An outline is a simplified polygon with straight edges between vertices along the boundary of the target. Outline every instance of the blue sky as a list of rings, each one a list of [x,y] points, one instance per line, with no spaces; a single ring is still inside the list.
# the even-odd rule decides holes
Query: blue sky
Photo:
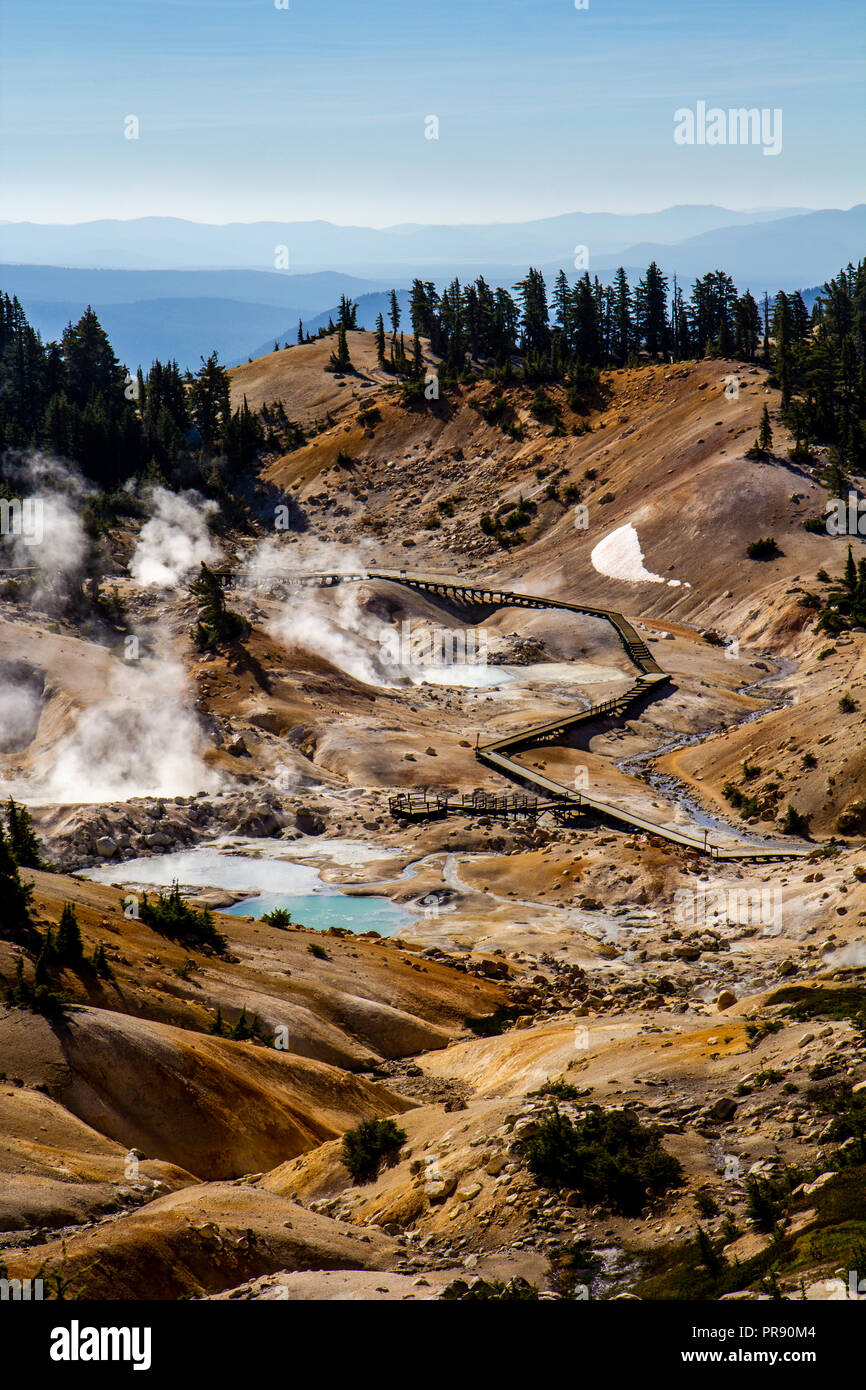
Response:
[[[0,0],[0,219],[60,222],[160,214],[211,222],[324,218],[343,223],[455,222],[524,219],[575,210],[644,211],[684,202],[714,202],[738,208],[847,206],[863,200],[866,6],[858,0],[590,0],[589,10],[577,11],[572,0],[289,0],[290,9],[278,11],[273,0]],[[673,141],[673,112],[697,103],[783,109],[783,153],[772,159],[754,147],[680,148]],[[138,141],[124,139],[124,119],[133,114],[141,122]],[[424,137],[426,116],[439,116],[439,140]]]

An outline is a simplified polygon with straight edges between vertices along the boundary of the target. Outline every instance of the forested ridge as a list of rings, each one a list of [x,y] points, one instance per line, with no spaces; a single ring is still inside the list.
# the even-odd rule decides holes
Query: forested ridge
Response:
[[[711,357],[764,365],[781,394],[782,419],[795,436],[795,452],[806,457],[816,444],[828,448],[832,486],[842,487],[846,473],[866,461],[866,260],[843,270],[824,286],[810,314],[799,291],[756,300],[718,269],[695,281],[688,295],[653,262],[633,286],[622,268],[609,286],[585,273],[572,280],[561,270],[549,290],[541,271],[532,268],[511,290],[490,287],[482,276],[465,286],[455,279],[440,294],[433,283],[413,280],[410,299],[411,349],[407,351],[397,294],[392,291],[389,332],[380,316],[375,335],[379,365],[396,379],[404,405],[424,404],[430,366],[422,351],[422,338],[436,361],[437,395],[486,376],[502,385],[562,383],[578,402],[589,399],[602,369]],[[157,362],[132,376],[120,363],[91,307],[54,342],[42,343],[16,297],[0,295],[0,449],[5,454],[37,449],[71,461],[94,487],[111,496],[131,479],[177,487],[194,486],[225,504],[234,501],[237,480],[263,450],[296,448],[306,437],[278,402],[253,412],[245,402],[231,410],[228,372],[214,351],[194,374],[181,372],[175,362]],[[335,319],[317,336],[336,336],[329,367],[334,372],[353,371],[347,334],[356,328],[356,305],[344,296]],[[15,495],[9,479],[1,480],[5,496]],[[298,343],[312,341],[299,324]],[[285,347],[289,369],[293,347]]]

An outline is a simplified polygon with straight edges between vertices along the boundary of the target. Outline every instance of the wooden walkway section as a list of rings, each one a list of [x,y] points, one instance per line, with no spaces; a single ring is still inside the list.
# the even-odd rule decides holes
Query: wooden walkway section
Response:
[[[494,609],[503,607],[560,610],[603,620],[612,625],[639,676],[625,693],[570,715],[565,715],[475,747],[475,757],[491,769],[543,795],[541,800],[528,797],[497,797],[480,791],[457,799],[402,793],[390,798],[392,815],[413,820],[455,813],[497,815],[532,815],[551,809],[563,816],[587,811],[631,829],[655,836],[719,860],[766,861],[808,857],[815,849],[800,845],[754,846],[744,842],[738,847],[710,843],[708,831],[702,839],[646,819],[629,810],[570,789],[534,769],[516,762],[512,755],[537,746],[556,743],[581,724],[624,718],[630,709],[666,684],[671,677],[659,666],[643,640],[621,612],[536,595],[517,593],[490,586],[469,585],[454,577],[395,569],[337,572],[310,572],[268,577],[239,571],[232,580],[237,587],[259,586],[267,588],[326,587],[366,580],[385,580],[464,608]]]

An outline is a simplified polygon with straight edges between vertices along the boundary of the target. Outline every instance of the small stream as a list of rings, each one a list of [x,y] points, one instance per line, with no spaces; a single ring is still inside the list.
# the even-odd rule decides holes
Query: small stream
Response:
[[[637,778],[664,797],[668,802],[680,807],[699,827],[733,835],[739,840],[756,848],[773,847],[779,842],[776,838],[747,830],[744,823],[737,824],[706,810],[682,781],[671,774],[658,772],[646,765],[679,749],[700,744],[717,734],[758,722],[771,712],[792,705],[792,699],[777,692],[762,708],[751,711],[730,723],[721,723],[701,732],[672,739],[655,749],[625,758],[615,763],[617,769]],[[760,660],[773,661],[777,667],[775,671],[737,688],[736,694],[750,697],[762,687],[794,675],[797,663],[787,658],[761,656]]]

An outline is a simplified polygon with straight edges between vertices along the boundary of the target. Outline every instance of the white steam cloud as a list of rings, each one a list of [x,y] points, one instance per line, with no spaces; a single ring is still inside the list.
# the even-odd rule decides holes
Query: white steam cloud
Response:
[[[393,645],[393,626],[364,611],[357,590],[351,587],[323,590],[299,588],[291,594],[280,617],[268,626],[268,633],[285,646],[296,646],[323,657],[340,670],[366,684],[393,686],[406,683],[408,675],[390,649]],[[272,539],[264,542],[256,548],[247,568],[250,584],[266,586],[271,579],[277,582],[299,572],[317,572],[364,575],[368,571],[365,559],[358,549],[304,537],[289,547]]]
[[[107,698],[79,713],[73,731],[54,754],[50,770],[38,792],[38,799],[64,803],[119,801],[133,797],[185,795],[217,789],[219,778],[203,761],[206,739],[194,713],[186,703],[186,683],[182,667],[171,662],[158,660],[118,666],[113,669]]]
[[[853,942],[824,957],[823,965],[835,968],[863,968],[866,964],[866,942]]]
[[[425,682],[483,685],[494,683],[479,676],[479,663],[486,661],[486,637],[458,627],[456,632],[422,621],[384,620],[364,607],[361,592],[352,585],[319,588],[289,587],[284,582],[294,574],[316,572],[366,577],[369,565],[361,549],[304,538],[288,546],[272,539],[260,544],[243,570],[248,585],[276,594],[285,601],[281,615],[267,626],[267,632],[284,646],[301,648],[325,658],[331,665],[364,684],[390,688]]]
[[[142,528],[129,568],[131,577],[142,585],[163,588],[178,587],[184,577],[203,563],[212,564],[220,557],[209,531],[209,521],[219,510],[216,502],[203,499],[193,491],[177,494],[158,487],[149,491],[148,498],[153,514]]]
[[[41,713],[41,700],[38,691],[31,685],[10,678],[0,672],[0,754],[16,753],[26,748],[36,733]]]
[[[91,547],[82,519],[82,508],[92,491],[73,467],[47,454],[34,451],[7,458],[4,464],[5,476],[25,501],[23,524],[13,528],[3,539],[10,567],[30,570],[34,602],[40,606],[66,600],[81,583]]]

